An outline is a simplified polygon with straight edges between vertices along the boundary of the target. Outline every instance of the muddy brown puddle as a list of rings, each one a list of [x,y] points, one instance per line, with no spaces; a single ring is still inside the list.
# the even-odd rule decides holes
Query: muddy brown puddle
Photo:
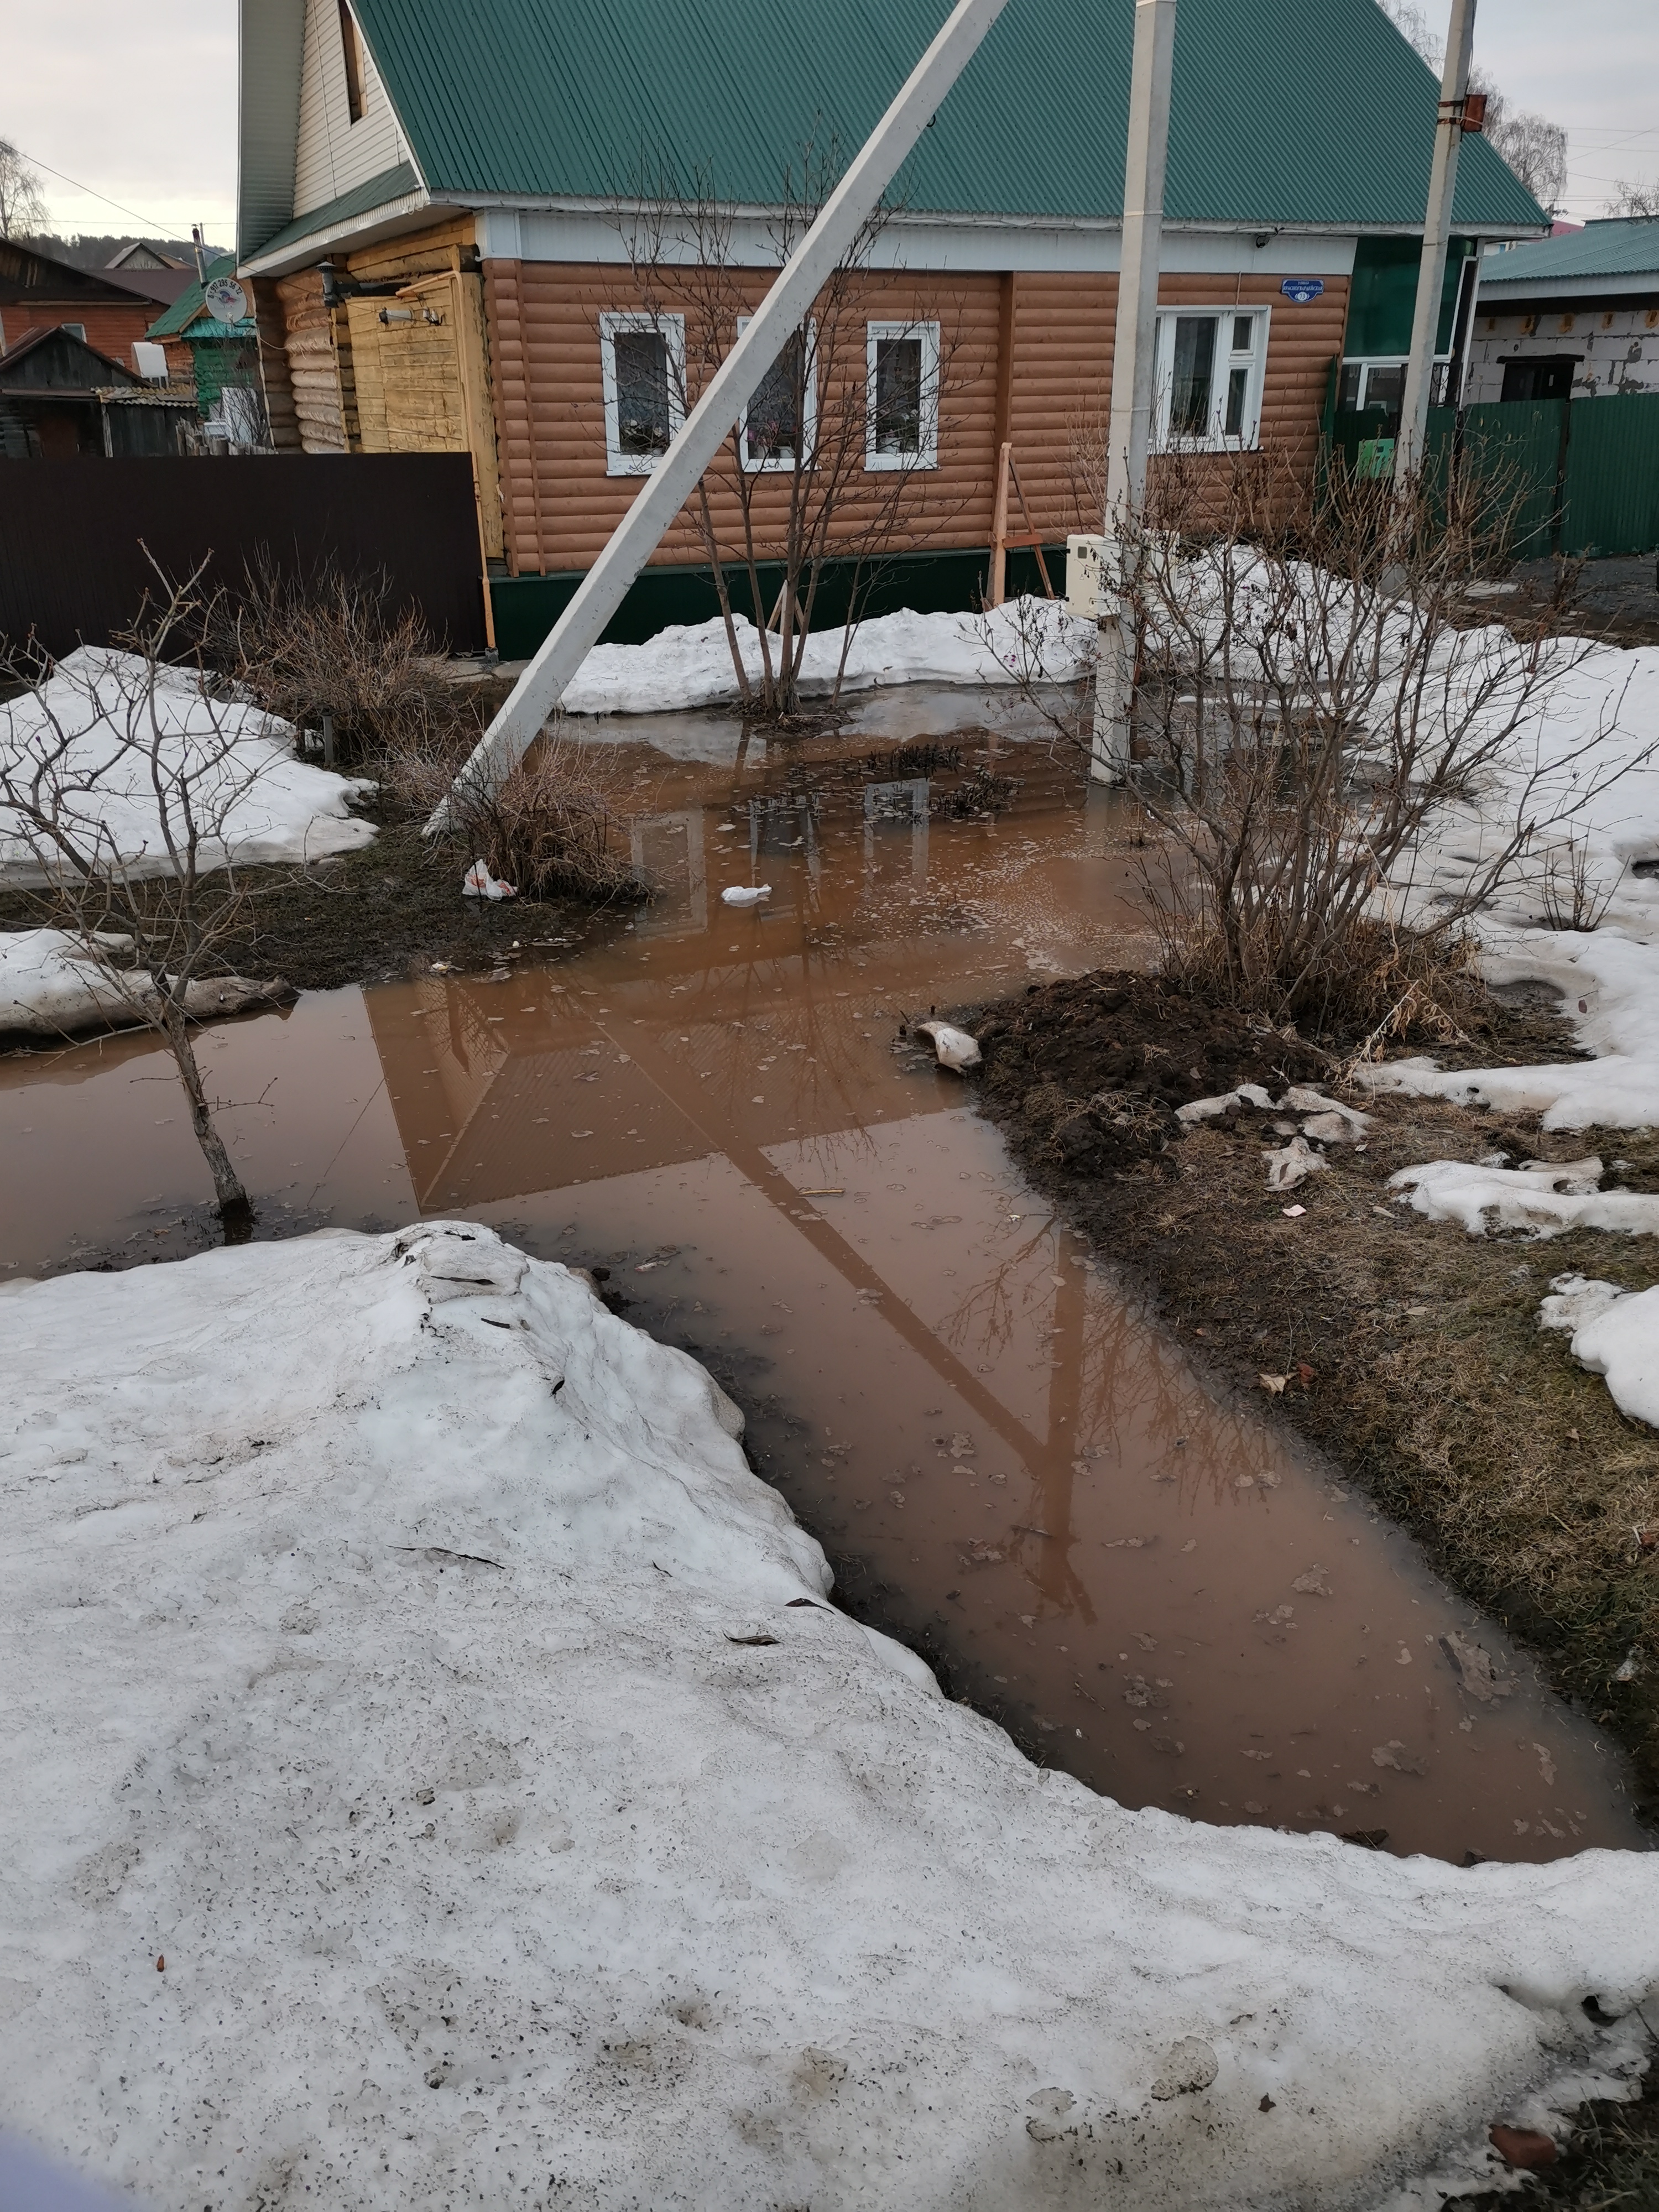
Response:
[[[1646,1848],[1617,1755],[1362,1498],[1199,1376],[1027,1188],[957,1082],[896,1036],[899,1019],[1009,992],[1028,979],[1146,957],[1134,868],[1134,803],[1079,788],[1073,764],[1047,758],[1009,710],[949,694],[875,702],[842,740],[768,748],[714,714],[611,726],[634,795],[630,836],[660,889],[651,908],[549,935],[526,906],[520,955],[503,970],[329,994],[207,1033],[204,1058],[267,1234],[463,1214],[492,1222],[535,1253],[606,1267],[630,1318],[701,1357],[748,1409],[750,1455],[829,1550],[848,1603],[925,1650],[956,1693],[1000,1719],[1030,1752],[1118,1799],[1205,1818],[1385,1838],[1389,1850],[1540,1861],[1593,1845]],[[141,1038],[0,1062],[6,1273],[170,1257],[203,1243],[204,1175],[167,1064]],[[938,733],[1022,786],[999,820],[943,820],[932,808],[953,776],[889,775],[873,750]],[[759,912],[724,908],[720,890],[751,880],[773,885]]]

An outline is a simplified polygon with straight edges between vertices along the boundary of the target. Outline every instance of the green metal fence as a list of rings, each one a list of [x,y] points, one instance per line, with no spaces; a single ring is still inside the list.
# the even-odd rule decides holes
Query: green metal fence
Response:
[[[1432,410],[1429,422],[1429,466],[1442,467],[1455,446],[1483,476],[1503,477],[1518,496],[1514,550],[1521,559],[1557,553],[1595,557],[1659,551],[1659,392],[1584,399],[1486,403],[1455,410]],[[1377,410],[1358,413],[1333,410],[1327,417],[1328,449],[1359,475],[1387,474],[1392,464],[1394,420]]]

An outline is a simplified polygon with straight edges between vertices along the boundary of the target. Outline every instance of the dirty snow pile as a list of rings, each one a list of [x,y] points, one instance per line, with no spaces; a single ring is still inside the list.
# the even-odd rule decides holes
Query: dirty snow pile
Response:
[[[0,1035],[9,1031],[57,1037],[97,1027],[123,1027],[149,1021],[159,1009],[160,997],[147,975],[124,971],[123,956],[131,939],[100,932],[95,942],[106,949],[104,956],[68,933],[42,928],[0,933]],[[196,980],[185,988],[185,1010],[192,1019],[205,1020],[290,999],[294,994],[282,982],[259,983],[232,975]]]
[[[841,690],[848,693],[891,684],[1004,685],[1016,683],[1036,652],[1048,680],[1069,681],[1092,669],[1097,625],[1069,617],[1060,601],[1012,600],[985,614],[897,612],[859,624],[848,647]],[[672,625],[642,645],[600,645],[591,652],[562,696],[562,707],[569,714],[651,714],[731,703],[739,696],[724,621],[718,617],[699,625]],[[837,626],[812,633],[804,653],[800,688],[805,696],[823,696],[834,689],[845,635]],[[733,618],[746,670],[757,686],[763,668],[759,631],[745,617]],[[779,640],[770,647],[775,667]]]
[[[1659,1285],[1633,1294],[1607,1282],[1573,1274],[1554,1278],[1540,1310],[1539,1326],[1571,1334],[1571,1354],[1590,1371],[1603,1376],[1616,1405],[1625,1415],[1659,1428]]]
[[[1659,1196],[1620,1189],[1601,1190],[1604,1163],[1594,1155],[1570,1164],[1529,1160],[1511,1167],[1501,1152],[1473,1163],[1444,1160],[1401,1170],[1389,1177],[1389,1187],[1403,1194],[1401,1201],[1431,1221],[1456,1222],[1471,1236],[1485,1236],[1490,1230],[1519,1231],[1543,1238],[1583,1228],[1645,1236],[1659,1234]]]
[[[0,707],[0,884],[40,884],[47,879],[42,860],[2,787],[8,778],[22,787],[45,765],[65,823],[141,878],[173,873],[161,829],[152,772],[157,768],[177,799],[185,781],[202,837],[200,866],[307,861],[360,847],[374,839],[373,826],[349,813],[348,801],[370,787],[295,758],[293,727],[251,707],[206,698],[194,670],[162,668],[151,693],[143,659],[116,651],[84,647],[60,659],[44,684]]]
[[[1659,1856],[1594,1852],[1541,1867],[1400,1861],[1337,1842],[1130,1812],[1025,1760],[996,1726],[944,1699],[921,1662],[827,1606],[824,1556],[743,1460],[735,1413],[701,1368],[608,1314],[580,1278],[458,1223],[370,1238],[342,1233],[0,1290],[0,1348],[11,1395],[0,1657],[9,1746],[0,1847],[0,2126],[160,2207],[289,2203],[370,2212],[456,2205],[952,2207],[1373,2207],[1425,2172],[1486,2174],[1492,2120],[1543,2126],[1610,2079],[1628,2094],[1640,2061],[1634,2006],[1659,1985]]]
[[[1495,985],[1535,980],[1558,989],[1588,1055],[1576,1063],[1443,1072],[1430,1057],[1394,1060],[1358,1071],[1366,1087],[1540,1114],[1547,1130],[1659,1126],[1659,756],[1646,757],[1659,741],[1659,648],[1572,647],[1559,648],[1571,665],[1556,686],[1540,693],[1535,720],[1516,737],[1510,764],[1469,806],[1448,811],[1415,859],[1418,896],[1456,896],[1522,817],[1542,825],[1521,866],[1479,918],[1482,973]]]

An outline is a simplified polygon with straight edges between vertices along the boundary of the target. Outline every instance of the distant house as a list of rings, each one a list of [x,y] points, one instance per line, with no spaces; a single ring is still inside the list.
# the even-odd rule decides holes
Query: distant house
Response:
[[[230,253],[207,264],[203,281],[191,283],[167,313],[148,328],[147,339],[164,348],[170,379],[191,386],[210,436],[221,436],[235,449],[258,449],[268,444],[256,325],[251,313],[226,322],[208,304],[207,288],[235,279],[236,257]]]
[[[191,398],[155,390],[120,362],[99,351],[63,325],[32,331],[0,356],[0,457],[14,460],[128,457],[178,453],[193,449],[197,426]]]
[[[0,240],[0,354],[9,352],[33,332],[62,326],[100,352],[135,370],[134,345],[142,340],[158,308],[176,295],[178,271],[133,269],[99,271],[77,269],[17,241]]]
[[[777,212],[810,148],[846,160],[939,26],[943,0],[821,0],[783,15],[768,0],[497,1],[485,12],[420,0],[242,0],[238,268],[252,288],[274,442],[312,453],[454,447],[472,453],[491,561],[550,611],[596,556],[678,419],[669,373],[684,325],[643,305],[626,238],[660,178],[716,202],[761,297]],[[1433,76],[1373,0],[1183,0],[1177,40],[1160,322],[1160,435],[1189,450],[1225,453],[1270,441],[1310,457],[1328,405],[1395,403],[1409,336],[1438,94]],[[896,212],[860,283],[872,387],[908,379],[908,447],[870,447],[868,467],[909,469],[898,538],[968,573],[990,540],[999,447],[1012,442],[1036,531],[1055,539],[1083,523],[1073,428],[1109,401],[1133,9],[1091,0],[1054,0],[1006,12],[923,137],[892,194]],[[1463,144],[1440,346],[1447,362],[1467,324],[1476,255],[1490,241],[1544,235],[1548,220],[1483,138]],[[654,557],[691,577],[700,548],[683,520]],[[956,336],[949,385],[939,389],[939,331]],[[763,507],[787,497],[782,478],[756,486]],[[754,459],[763,475],[788,443]]]
[[[145,240],[132,240],[118,252],[106,265],[108,270],[126,269],[133,271],[155,272],[187,270],[187,264],[179,258],[167,254],[162,249]]]
[[[1482,258],[1465,397],[1471,402],[1659,392],[1659,219],[1612,218],[1595,221],[1571,233]]]

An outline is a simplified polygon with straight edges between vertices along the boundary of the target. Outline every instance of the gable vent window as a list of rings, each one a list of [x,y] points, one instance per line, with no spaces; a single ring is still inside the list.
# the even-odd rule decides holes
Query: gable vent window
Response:
[[[649,474],[684,419],[684,324],[683,316],[617,313],[599,317],[608,475]]]
[[[1232,451],[1254,449],[1259,440],[1268,322],[1267,310],[1159,312],[1156,378],[1158,441],[1162,447],[1190,450]]]
[[[364,76],[362,49],[357,28],[348,0],[337,0],[349,124],[356,125],[364,114]]]

